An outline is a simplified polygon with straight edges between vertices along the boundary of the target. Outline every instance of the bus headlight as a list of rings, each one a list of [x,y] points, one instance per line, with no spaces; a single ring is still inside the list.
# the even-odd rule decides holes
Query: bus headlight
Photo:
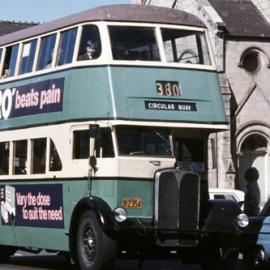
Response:
[[[248,216],[246,214],[242,213],[238,215],[236,221],[237,219],[237,223],[239,227],[243,228],[247,226],[248,226],[249,222]]]
[[[117,207],[119,208],[115,208],[113,211],[113,214],[114,218],[117,222],[121,222],[120,223],[125,221],[127,218],[127,210],[125,208]]]

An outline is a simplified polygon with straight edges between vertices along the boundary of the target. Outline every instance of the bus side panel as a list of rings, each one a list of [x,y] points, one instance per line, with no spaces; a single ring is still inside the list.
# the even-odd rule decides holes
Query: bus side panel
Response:
[[[116,207],[124,207],[128,209],[128,218],[135,217],[139,217],[146,218],[153,217],[153,208],[154,204],[153,200],[154,198],[153,191],[154,193],[153,181],[149,180],[122,179],[120,180],[104,180],[101,179],[93,181],[93,195],[94,195],[103,199],[109,204],[112,209]]]
[[[69,250],[69,241],[68,236],[71,217],[74,209],[78,203],[85,197],[89,196],[89,184],[87,179],[80,179],[76,180],[56,181],[46,181],[40,182],[30,181],[22,183],[18,182],[0,182],[1,200],[0,245],[11,245],[15,246],[67,251]],[[153,181],[147,180],[121,179],[110,180],[106,179],[99,179],[92,182],[92,195],[102,199],[113,209],[126,203],[127,205],[129,217],[139,217],[146,218],[153,217]]]
[[[92,119],[119,119],[165,121],[222,124],[227,123],[217,75],[215,72],[203,70],[187,70],[150,67],[93,66],[68,70],[41,76],[38,82],[36,78],[8,83],[1,86],[2,95],[14,88],[14,95],[10,96],[12,105],[10,113],[5,120],[1,119],[1,129],[31,125],[75,120]],[[18,108],[20,97],[36,94],[38,104],[34,103],[24,108]],[[50,93],[53,84],[61,93],[63,99],[56,99]],[[179,95],[174,95],[172,89],[172,82],[179,85]],[[166,91],[167,83],[171,84]],[[61,82],[59,88],[57,82]]]
[[[32,125],[75,120],[92,119],[111,119],[113,115],[112,101],[107,67],[90,67],[64,71],[46,75],[40,76],[38,80],[35,78],[17,81],[10,83],[2,84],[0,88],[1,94],[9,97],[10,104],[10,111],[5,119],[0,119],[1,123],[1,129],[18,127]],[[25,103],[26,96],[34,99],[26,105]]]
[[[115,93],[117,111],[120,118],[139,119],[145,120],[174,121],[200,123],[210,123],[223,124],[227,121],[226,118],[217,75],[215,72],[203,70],[192,70],[170,69],[143,67],[145,68],[135,67],[112,67],[113,88]],[[179,92],[175,91],[172,86],[178,83]]]
[[[0,235],[0,245],[9,245],[21,247],[29,247],[56,250],[68,251],[69,247],[68,231],[70,218],[73,206],[70,200],[70,185],[69,181],[60,182],[48,181],[39,182],[33,181],[22,182],[0,182],[1,198],[1,212]],[[87,184],[81,185],[85,189]],[[80,196],[85,195],[82,192]]]

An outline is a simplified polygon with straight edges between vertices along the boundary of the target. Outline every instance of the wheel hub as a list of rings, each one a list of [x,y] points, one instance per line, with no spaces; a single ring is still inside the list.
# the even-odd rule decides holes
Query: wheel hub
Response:
[[[84,235],[83,241],[84,249],[84,253],[88,261],[91,262],[94,260],[96,252],[95,237],[93,232],[91,228],[86,228]]]

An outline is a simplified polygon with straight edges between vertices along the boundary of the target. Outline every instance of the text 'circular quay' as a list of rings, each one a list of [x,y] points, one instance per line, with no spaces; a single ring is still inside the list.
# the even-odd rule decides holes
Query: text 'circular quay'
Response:
[[[48,250],[64,254],[82,270],[112,269],[117,258],[169,258],[173,255],[184,263],[199,264],[202,270],[238,269],[238,260],[243,254],[242,269],[260,269],[266,265],[270,256],[269,202],[270,187],[268,183],[270,130],[268,88],[270,57],[270,5],[267,0],[132,0],[129,4],[100,6],[43,24],[0,22],[0,261],[5,262],[18,250]],[[253,214],[247,211],[247,204],[254,199],[260,213]]]

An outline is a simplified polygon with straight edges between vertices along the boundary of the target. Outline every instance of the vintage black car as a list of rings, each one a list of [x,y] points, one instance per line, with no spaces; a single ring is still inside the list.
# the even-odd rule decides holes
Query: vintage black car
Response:
[[[261,211],[258,216],[249,217],[249,225],[242,230],[240,245],[240,252],[242,252],[244,257],[244,263],[248,269],[269,269],[270,265],[270,198],[266,203]]]

